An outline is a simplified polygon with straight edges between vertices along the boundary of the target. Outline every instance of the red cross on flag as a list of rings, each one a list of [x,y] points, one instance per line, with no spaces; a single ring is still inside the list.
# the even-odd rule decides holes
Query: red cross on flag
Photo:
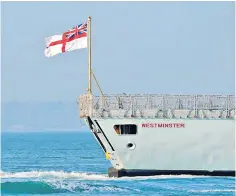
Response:
[[[86,22],[75,27],[69,30],[61,35],[56,35],[46,38],[46,48],[44,52],[45,56],[50,57],[56,55],[60,53],[63,53],[67,51],[70,51],[83,48],[87,48],[87,20]]]

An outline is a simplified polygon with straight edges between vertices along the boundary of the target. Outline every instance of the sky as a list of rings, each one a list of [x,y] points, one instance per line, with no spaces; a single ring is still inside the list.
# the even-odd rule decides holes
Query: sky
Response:
[[[76,50],[48,58],[44,56],[45,42],[46,37],[62,33],[70,28],[87,20],[88,15],[92,17],[92,68],[105,94],[114,93],[195,94],[234,94],[235,88],[235,62],[234,37],[235,31],[234,10],[234,2],[2,2],[1,17],[2,25],[1,78],[2,102],[56,102],[60,101],[67,102],[76,100],[77,96],[86,92],[88,83],[88,54],[87,49]],[[94,94],[98,94],[98,91],[94,89]]]

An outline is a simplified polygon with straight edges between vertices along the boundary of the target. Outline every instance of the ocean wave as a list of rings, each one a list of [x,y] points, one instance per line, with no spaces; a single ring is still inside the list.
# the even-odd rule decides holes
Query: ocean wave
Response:
[[[31,171],[27,172],[15,172],[17,173],[1,172],[0,174],[1,178],[48,178],[67,179],[71,179],[75,178],[78,179],[78,178],[91,180],[95,180],[106,179],[107,177],[107,175],[97,174],[89,173],[77,172],[73,172],[55,171]]]
[[[51,178],[68,179],[72,179],[77,178],[75,179],[94,180],[139,180],[158,179],[168,179],[177,178],[181,179],[181,178],[185,179],[192,178],[207,178],[210,176],[204,176],[184,175],[166,175],[146,176],[127,177],[117,178],[109,178],[107,174],[85,173],[87,172],[75,172],[55,171],[37,171],[19,172],[13,173],[0,171],[0,177],[3,178]]]
[[[3,194],[45,194],[60,193],[64,193],[85,192],[94,192],[92,191],[101,192],[125,192],[134,191],[134,189],[132,189],[125,187],[121,187],[114,185],[105,184],[91,183],[86,183],[79,181],[70,181],[56,180],[54,181],[21,181],[7,182],[1,183],[1,190]]]
[[[119,192],[122,194],[126,195],[132,192],[140,193],[142,189],[148,185],[149,188],[155,187],[155,189],[166,190],[176,190],[175,182],[177,182],[179,187],[181,187],[180,179],[184,184],[193,182],[192,178],[213,178],[208,176],[177,175],[144,176],[134,177],[109,178],[107,174],[102,174],[79,172],[51,171],[38,171],[18,172],[14,173],[6,172],[1,171],[0,173],[2,180],[1,185],[2,193],[15,194],[46,194],[89,192],[89,194],[94,194],[106,192]],[[212,190],[205,187],[201,190],[189,190],[190,186],[187,190],[185,186],[183,191],[190,192],[200,193],[201,192],[234,192],[233,187],[226,187]],[[172,184],[170,186],[166,187],[166,182],[170,182]],[[199,184],[206,183],[205,180],[200,180]],[[139,183],[140,187],[134,186]],[[219,177],[220,179],[224,179],[225,177]],[[170,179],[179,179],[179,180],[172,180]],[[156,184],[159,183],[159,186]]]
[[[71,193],[77,193],[77,194],[82,192],[92,194],[106,193],[111,194],[115,192],[124,195],[128,195],[130,192],[140,194],[146,185],[138,188],[132,185],[127,187],[127,184],[119,184],[121,183],[116,184],[108,182],[107,183],[98,181],[79,181],[74,179],[72,180],[65,179],[55,180],[51,179],[41,180],[32,179],[23,181],[15,179],[14,181],[7,181],[1,183],[1,194],[42,194],[50,195],[48,194]],[[197,193],[204,193],[217,192],[217,194],[228,192],[235,192],[234,188],[228,189],[223,188],[221,189],[205,189],[191,190],[181,189],[180,190],[175,186],[170,189],[170,187],[162,186],[162,185],[154,189],[161,191],[171,190],[185,192],[190,194]]]
[[[25,178],[41,178],[46,179],[44,178],[63,179],[72,179],[93,180],[134,180],[163,179],[186,179],[191,178],[189,179],[196,178],[209,178],[209,176],[204,176],[184,175],[166,175],[146,176],[127,177],[117,178],[109,178],[107,174],[85,173],[87,172],[75,172],[55,171],[33,171],[19,172],[13,173],[0,171],[0,177],[4,179]]]
[[[236,192],[236,190],[234,189],[211,189],[213,190],[210,189],[208,190],[190,190],[189,192],[201,193],[214,192]]]
[[[66,190],[60,189],[55,188],[49,184],[48,184],[44,182],[40,182],[28,181],[26,182],[7,182],[1,183],[1,190],[2,194],[40,194],[60,193],[66,192]]]

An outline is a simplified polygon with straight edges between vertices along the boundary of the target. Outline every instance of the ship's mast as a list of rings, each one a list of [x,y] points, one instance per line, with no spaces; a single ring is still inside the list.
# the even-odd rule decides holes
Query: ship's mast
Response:
[[[91,18],[89,15],[88,20],[88,40],[87,38],[88,46],[88,94],[92,96],[92,77],[93,77],[100,92],[102,97],[102,104],[104,105],[106,102],[105,97],[99,84],[95,76],[93,70],[92,72],[91,61]]]
[[[88,20],[88,93],[91,94],[92,94],[92,83],[91,78],[92,74],[91,63],[91,18],[89,15]]]

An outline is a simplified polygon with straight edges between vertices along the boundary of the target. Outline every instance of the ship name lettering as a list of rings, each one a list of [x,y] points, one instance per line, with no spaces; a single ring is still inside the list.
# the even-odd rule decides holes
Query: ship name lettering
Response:
[[[185,128],[185,124],[183,123],[142,123],[142,128]]]

